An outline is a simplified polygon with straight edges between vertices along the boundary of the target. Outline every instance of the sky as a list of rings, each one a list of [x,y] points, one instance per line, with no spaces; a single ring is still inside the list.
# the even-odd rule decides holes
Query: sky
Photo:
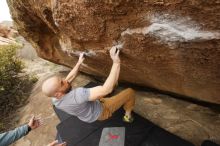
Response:
[[[6,0],[0,0],[0,22],[7,20],[8,21],[12,21],[11,16],[9,12],[9,10]]]

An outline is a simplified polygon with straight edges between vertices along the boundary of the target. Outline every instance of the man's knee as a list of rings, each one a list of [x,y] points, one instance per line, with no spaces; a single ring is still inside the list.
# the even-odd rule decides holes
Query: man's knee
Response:
[[[129,94],[134,95],[135,94],[135,90],[134,90],[131,88],[127,88],[126,90]]]

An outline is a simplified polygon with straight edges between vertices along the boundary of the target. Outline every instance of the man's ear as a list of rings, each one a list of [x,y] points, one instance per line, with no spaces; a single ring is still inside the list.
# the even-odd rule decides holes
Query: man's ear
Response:
[[[60,98],[63,94],[60,92],[56,92],[54,95],[55,97]]]

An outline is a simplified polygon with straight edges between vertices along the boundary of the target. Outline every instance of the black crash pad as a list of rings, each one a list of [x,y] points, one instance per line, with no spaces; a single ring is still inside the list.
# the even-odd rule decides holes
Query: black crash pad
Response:
[[[108,127],[125,127],[125,146],[194,146],[193,144],[185,140],[184,140],[177,136],[172,134],[165,130],[159,127],[148,120],[143,118],[137,114],[133,114],[135,119],[133,123],[129,124],[122,121],[122,118],[124,114],[124,110],[122,108],[115,112],[111,118],[107,120],[103,121],[96,121],[92,123],[87,123],[80,120],[76,117],[68,114],[54,107],[56,113],[61,122],[57,127],[58,134],[61,140],[67,142],[67,146],[98,146],[103,128]],[[90,87],[97,86],[93,83],[91,83],[86,86],[84,86],[88,88]]]
[[[131,124],[126,123],[122,121],[121,116],[122,118],[124,111],[121,109],[115,113],[111,118],[102,122],[98,121],[91,123],[86,123],[80,120],[76,116],[71,116],[63,121],[57,126],[57,130],[62,140],[63,141],[67,142],[68,146],[98,146],[102,131],[103,127],[125,127],[125,146],[192,146],[194,145],[168,132],[136,114],[134,114],[136,120]],[[57,109],[56,111],[61,115],[63,111]]]
[[[202,144],[201,146],[220,146],[220,145],[217,144],[209,140],[205,140]]]

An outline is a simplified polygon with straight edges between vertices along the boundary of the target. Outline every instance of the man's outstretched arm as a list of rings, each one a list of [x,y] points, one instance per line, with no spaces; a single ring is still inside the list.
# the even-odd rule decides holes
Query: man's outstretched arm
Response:
[[[118,80],[119,75],[120,71],[120,63],[119,52],[120,52],[116,47],[112,47],[110,51],[110,55],[113,61],[113,64],[109,75],[105,82],[102,86],[98,86],[96,87],[90,88],[90,93],[89,100],[92,101],[96,100],[103,97],[104,96],[112,92],[113,89]]]
[[[81,53],[79,57],[79,59],[77,63],[67,76],[67,77],[64,79],[70,83],[74,80],[78,73],[80,65],[82,64],[85,58],[84,57],[84,53]]]

